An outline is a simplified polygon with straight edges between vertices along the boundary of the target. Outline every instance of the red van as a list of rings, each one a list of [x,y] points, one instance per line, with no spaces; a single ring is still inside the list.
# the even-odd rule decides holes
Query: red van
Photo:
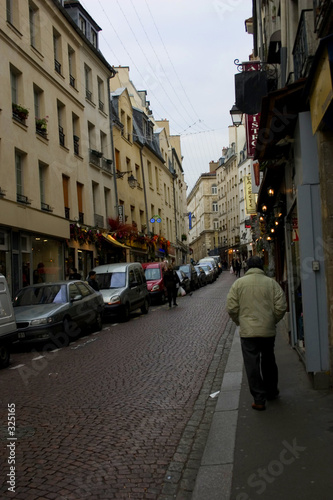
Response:
[[[160,262],[151,262],[149,263],[144,263],[142,264],[147,282],[147,286],[151,300],[151,301],[163,303],[166,301],[167,296],[167,292],[164,283],[164,278],[163,274],[164,270],[164,263]]]

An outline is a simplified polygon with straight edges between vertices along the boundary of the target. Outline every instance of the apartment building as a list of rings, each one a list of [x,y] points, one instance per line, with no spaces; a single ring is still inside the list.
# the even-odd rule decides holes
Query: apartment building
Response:
[[[191,250],[191,257],[196,261],[207,256],[211,253],[217,254],[219,222],[218,205],[218,194],[216,176],[217,162],[212,161],[209,165],[211,171],[201,174],[187,198],[187,202],[189,230],[189,243]]]
[[[1,4],[0,31],[2,50],[2,71],[0,76],[3,100],[0,118],[1,132],[0,166],[1,170],[1,247],[0,252],[1,270],[7,277],[13,293],[22,286],[33,282],[33,270],[43,263],[49,280],[65,278],[69,266],[76,266],[83,276],[92,267],[97,256],[93,233],[89,239],[82,225],[92,228],[105,227],[106,214],[112,209],[114,194],[114,182],[110,172],[110,160],[112,156],[108,98],[109,79],[116,73],[98,50],[98,26],[84,9],[77,2],[60,2],[53,0],[16,2],[9,0]],[[99,151],[98,161],[93,161],[94,151]],[[75,11],[80,27],[73,20]],[[85,23],[86,31],[81,30]]]
[[[179,263],[183,262],[188,250],[179,236],[184,229],[183,214],[185,207],[186,185],[183,172],[179,137],[170,135],[169,122],[165,120],[159,121],[154,119],[145,91],[138,91],[130,79],[128,67],[116,67],[116,77],[110,81],[113,116],[113,133],[115,164],[117,211],[123,222],[134,225],[142,236],[157,236],[155,248],[147,247],[146,239],[138,237],[137,241],[126,242],[130,248],[130,258],[141,261],[168,258]]]

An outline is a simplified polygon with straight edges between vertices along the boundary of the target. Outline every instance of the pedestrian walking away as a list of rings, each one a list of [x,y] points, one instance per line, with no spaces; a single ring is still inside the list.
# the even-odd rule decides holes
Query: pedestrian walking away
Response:
[[[96,280],[96,272],[94,271],[90,271],[89,274],[88,279],[88,283],[95,291],[99,291],[99,286]]]
[[[169,264],[167,270],[164,274],[164,280],[165,286],[167,290],[168,301],[169,303],[169,307],[170,309],[173,301],[173,303],[174,307],[178,305],[176,301],[178,289],[180,284],[180,281],[178,275],[171,264]]]
[[[234,322],[238,325],[245,368],[248,380],[249,388],[254,400],[252,408],[256,410],[265,410],[266,400],[274,399],[279,396],[278,381],[278,369],[275,358],[274,349],[276,330],[276,325],[283,317],[287,308],[284,292],[278,283],[273,279],[265,275],[261,258],[255,255],[247,261],[247,273],[233,284],[227,296],[227,311]]]

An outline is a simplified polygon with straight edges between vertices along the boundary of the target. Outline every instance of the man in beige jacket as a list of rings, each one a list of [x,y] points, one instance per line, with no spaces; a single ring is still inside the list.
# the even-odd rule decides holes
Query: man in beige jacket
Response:
[[[274,348],[276,329],[276,325],[283,317],[287,308],[284,292],[278,283],[273,279],[266,276],[263,270],[262,260],[257,256],[249,258],[246,275],[234,282],[227,296],[227,310],[231,318],[240,328],[241,344],[245,368],[247,375],[250,391],[254,399],[252,408],[256,410],[265,410],[266,399],[275,399],[279,395],[278,384],[278,370],[275,359]]]

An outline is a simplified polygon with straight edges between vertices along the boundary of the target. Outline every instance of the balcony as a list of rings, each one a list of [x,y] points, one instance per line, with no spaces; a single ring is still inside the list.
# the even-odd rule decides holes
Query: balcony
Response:
[[[104,217],[98,214],[94,214],[94,222],[96,227],[100,228],[104,228]]]
[[[92,92],[90,90],[86,89],[86,99],[91,102],[92,102]]]
[[[315,32],[318,36],[318,38],[322,38],[327,36],[332,33],[333,29],[333,5],[331,0],[314,0],[313,3],[315,16],[314,20]]]
[[[99,100],[99,110],[103,112],[104,112],[104,103],[103,102]]]
[[[101,164],[102,153],[96,150],[92,150],[92,148],[89,152],[89,162],[96,166],[100,168]]]
[[[295,81],[301,78],[307,78],[318,43],[313,30],[313,10],[303,10],[300,19],[293,49],[294,69],[294,77]]]
[[[112,175],[112,160],[104,157],[102,157],[102,169],[108,173]]]
[[[14,119],[24,125],[26,125],[26,120],[29,114],[29,110],[28,109],[14,103],[12,103],[12,115]]]

